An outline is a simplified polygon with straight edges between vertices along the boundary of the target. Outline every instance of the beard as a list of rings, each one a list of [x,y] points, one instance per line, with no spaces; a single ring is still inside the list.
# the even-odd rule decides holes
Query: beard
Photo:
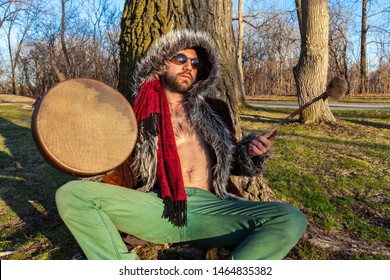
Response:
[[[174,75],[166,73],[161,79],[163,86],[167,88],[173,92],[184,94],[190,90],[194,84],[194,79],[191,73],[186,72],[182,72]],[[179,80],[179,77],[184,74],[191,76],[191,80],[183,79],[185,80]]]

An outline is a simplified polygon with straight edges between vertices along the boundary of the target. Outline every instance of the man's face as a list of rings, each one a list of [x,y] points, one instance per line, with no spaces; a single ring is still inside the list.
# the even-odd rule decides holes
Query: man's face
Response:
[[[179,51],[178,54],[184,54],[188,58],[187,61],[182,64],[177,63],[176,61],[172,60],[168,62],[167,71],[162,78],[162,83],[164,87],[173,92],[181,93],[183,94],[187,92],[193,86],[196,81],[197,74],[197,70],[192,64],[192,59],[197,58],[197,55],[194,49],[184,49],[186,50]]]

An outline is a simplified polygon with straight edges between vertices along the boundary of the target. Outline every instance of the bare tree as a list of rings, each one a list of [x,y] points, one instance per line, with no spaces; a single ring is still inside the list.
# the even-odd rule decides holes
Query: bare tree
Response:
[[[247,27],[244,32],[243,57],[243,63],[245,87],[248,95],[263,94],[291,94],[296,91],[291,70],[298,60],[299,46],[297,43],[299,35],[295,29],[292,16],[294,12],[271,9],[271,8],[259,6],[257,2],[248,3],[251,7],[243,17],[243,21]]]
[[[7,6],[8,14],[7,18],[3,23],[2,21],[2,26],[5,30],[7,42],[8,51],[10,62],[11,82],[12,86],[11,93],[13,94],[17,94],[17,80],[16,71],[22,49],[26,36],[32,25],[37,19],[40,15],[43,9],[44,2],[42,1],[29,0],[31,1],[11,1],[10,6]],[[12,44],[14,37],[13,37],[16,27],[18,30],[16,38],[16,47]]]
[[[238,100],[240,100],[242,106],[248,106],[248,103],[246,99],[246,95],[244,83],[243,62],[242,63],[243,57],[242,59],[243,48],[244,32],[243,11],[243,0],[239,0],[238,3],[238,34],[237,38],[236,55],[236,69],[238,76],[238,83],[239,91],[238,89],[239,96]]]
[[[334,4],[330,5],[330,21],[329,44],[329,55],[330,59],[329,64],[329,70],[328,75],[332,77],[333,76],[338,76],[343,77],[347,82],[349,86],[349,77],[347,51],[349,43],[348,34],[348,28],[350,24],[351,19],[349,14],[347,10],[342,6],[341,0],[337,0]]]
[[[379,82],[377,74],[377,68],[375,65],[373,71],[376,72],[373,76],[376,83],[372,83],[371,74],[368,69],[369,64],[368,60],[370,59],[375,61],[375,63],[370,63],[378,66],[381,63],[383,63],[383,59],[389,51],[390,40],[389,42],[390,28],[389,24],[390,16],[390,4],[384,5],[383,1],[367,0],[362,0],[361,12],[360,57],[360,75],[359,93],[369,93],[378,91],[377,86],[378,82]],[[373,45],[369,54],[368,45]],[[376,58],[374,48],[378,49]],[[388,50],[383,52],[386,48]]]
[[[97,79],[106,83],[112,86],[116,86],[118,81],[119,37],[119,31],[120,10],[112,6],[110,0],[91,0],[79,1],[61,0],[61,4],[60,47],[53,43],[51,51],[54,62],[53,66],[57,65],[57,68],[68,78],[81,77],[87,77]],[[79,13],[73,13],[76,9]],[[60,48],[61,53],[57,52]]]
[[[10,21],[12,17],[13,17],[18,13],[24,10],[29,6],[23,4],[28,4],[28,1],[16,0],[9,0],[5,1],[0,2],[0,12],[1,10],[0,19],[0,30],[6,21]]]
[[[16,73],[19,81],[19,87],[23,88],[23,94],[39,96],[45,93],[53,84],[65,79],[77,77],[86,77],[100,80],[116,88],[118,82],[119,52],[120,16],[121,12],[118,7],[110,5],[110,0],[66,0],[55,3],[49,2],[43,16],[30,29],[23,48],[19,62],[19,69]],[[64,8],[61,3],[65,4]]]
[[[367,4],[370,0],[362,0],[362,13],[361,18],[362,16],[361,27],[361,42],[360,63],[360,83],[359,92],[360,94],[369,92],[368,91],[368,87],[367,64],[367,34],[368,30],[367,23]]]
[[[299,61],[297,65],[294,69],[294,75],[297,87],[297,95],[300,106],[324,92],[326,88],[328,67],[328,35],[329,25],[328,0],[308,1],[310,0],[295,0],[298,14],[301,37],[301,52]],[[303,111],[301,115],[301,120],[305,123],[316,123],[323,122],[333,124],[336,120],[329,108],[327,100],[317,102]]]

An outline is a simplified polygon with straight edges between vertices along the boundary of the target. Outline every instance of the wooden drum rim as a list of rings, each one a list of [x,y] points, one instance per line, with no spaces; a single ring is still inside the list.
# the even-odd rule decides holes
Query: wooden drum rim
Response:
[[[63,172],[71,175],[83,177],[94,176],[106,173],[114,169],[128,159],[135,145],[137,137],[137,122],[131,106],[125,97],[115,89],[99,81],[85,78],[74,78],[59,83],[54,86],[40,99],[35,108],[32,117],[31,127],[33,138],[39,151],[48,163]]]

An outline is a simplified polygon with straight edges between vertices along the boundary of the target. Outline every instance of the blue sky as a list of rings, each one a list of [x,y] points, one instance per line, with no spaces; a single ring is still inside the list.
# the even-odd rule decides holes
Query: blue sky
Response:
[[[273,9],[286,10],[292,11],[296,5],[294,0],[283,1],[279,0],[244,0],[244,11],[249,9],[252,2],[254,2],[266,7],[271,5]],[[349,1],[344,2],[348,4],[354,3],[350,10],[350,14],[355,22],[355,26],[356,30],[351,30],[350,36],[356,33],[355,38],[351,38],[351,41],[355,42],[353,51],[357,56],[360,42],[359,37],[359,33],[358,29],[360,24],[361,1]],[[387,6],[390,10],[390,4],[389,0],[371,0],[375,5],[371,6],[375,9],[383,9]],[[5,42],[5,38],[0,41],[0,58],[5,58],[6,55],[4,51]],[[118,9],[123,9],[125,0],[111,0],[120,8]],[[237,9],[237,0],[233,0],[233,10],[236,11]],[[389,30],[390,20],[385,18],[381,19],[388,22],[386,29]],[[369,45],[369,47],[374,49],[368,51],[371,52],[375,51],[375,45]],[[5,33],[0,33],[1,38]],[[368,24],[377,24],[377,22],[370,23]],[[374,13],[373,9],[369,13]],[[332,3],[332,0],[328,1]]]
[[[121,7],[123,7],[125,2],[125,0],[114,0],[114,2],[115,2]]]

